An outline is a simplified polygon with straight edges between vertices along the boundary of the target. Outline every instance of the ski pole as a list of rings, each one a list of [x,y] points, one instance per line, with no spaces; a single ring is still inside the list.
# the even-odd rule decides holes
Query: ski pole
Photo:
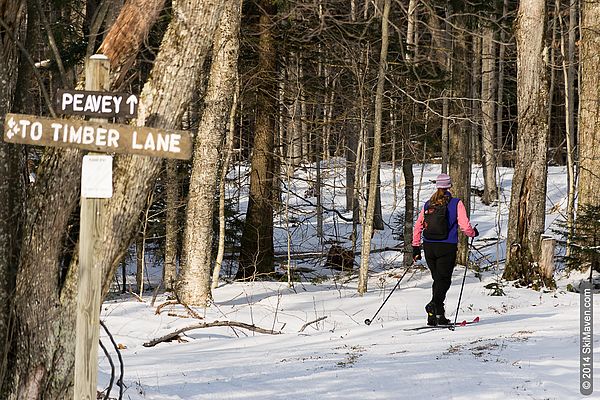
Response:
[[[379,312],[381,310],[392,294],[396,289],[410,268],[411,267],[407,268],[394,287],[387,296],[384,301],[371,319],[365,319],[365,321],[364,321],[366,325],[370,325],[371,323],[375,318]]]
[[[454,323],[450,328],[450,330],[454,330],[457,322],[460,305],[462,296],[467,273],[469,260],[470,256],[471,247],[473,246],[474,237],[472,237],[470,243],[468,250],[468,255],[464,273],[460,292],[458,301],[457,310],[455,314],[455,319]],[[476,224],[475,227],[477,226]]]

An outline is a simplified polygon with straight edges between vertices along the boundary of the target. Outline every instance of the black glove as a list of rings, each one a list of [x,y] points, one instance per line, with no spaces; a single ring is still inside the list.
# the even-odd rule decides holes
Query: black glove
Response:
[[[479,236],[479,232],[476,227],[473,227],[475,233],[474,237],[475,237]]]
[[[419,246],[413,246],[413,261],[417,262],[416,261],[421,259],[421,247]]]

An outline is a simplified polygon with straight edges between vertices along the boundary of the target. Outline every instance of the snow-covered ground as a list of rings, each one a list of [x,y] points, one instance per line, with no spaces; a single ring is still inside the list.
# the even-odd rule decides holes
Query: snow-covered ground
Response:
[[[468,269],[458,321],[480,317],[479,323],[455,329],[406,331],[425,324],[424,306],[430,299],[431,279],[424,263],[410,270],[369,327],[364,321],[373,316],[403,272],[401,252],[392,251],[372,253],[368,294],[358,296],[356,273],[341,273],[322,268],[323,260],[310,259],[292,264],[303,271],[290,289],[286,282],[223,283],[214,292],[214,304],[206,309],[194,308],[204,320],[193,319],[183,306],[166,305],[158,315],[155,308],[168,299],[161,293],[152,307],[152,293],[145,295],[143,303],[130,296],[104,302],[101,317],[122,349],[125,390],[123,399],[365,399],[582,399],[579,390],[579,294],[566,291],[567,284],[577,285],[585,276],[557,271],[558,290],[541,292],[505,285],[505,296],[492,296],[486,285],[499,281],[503,266],[504,246],[512,170],[500,169],[502,196],[499,206],[483,206],[477,197],[472,199],[472,220],[481,232],[470,259],[481,267],[480,275]],[[320,251],[322,247],[315,234],[314,209],[296,196],[291,196],[286,218],[285,209],[277,218],[277,250],[285,251],[289,231],[294,251]],[[382,202],[386,230],[374,234],[373,249],[397,246],[392,229],[404,202],[399,173],[395,210],[391,167],[382,169]],[[566,175],[563,168],[551,167],[548,180],[547,225],[552,226],[566,207]],[[324,207],[345,210],[342,162],[323,163],[327,185],[324,190]],[[244,328],[216,327],[189,330],[177,340],[146,348],[143,343],[189,325],[216,321],[236,321],[281,333],[272,335],[254,332]],[[333,213],[325,213],[324,230],[327,240],[337,234],[347,248],[350,225]],[[439,165],[414,166],[417,182],[423,171],[419,204],[429,197],[435,188],[429,181],[439,173]],[[454,320],[465,267],[457,266],[446,304],[448,317]],[[99,391],[108,386],[111,370],[107,357],[100,351]],[[474,167],[472,185],[482,187],[481,169]],[[292,182],[295,192],[303,194],[307,186],[300,180]],[[159,275],[160,263],[148,268],[155,275]],[[108,346],[108,336],[101,330],[101,339]],[[113,387],[111,397],[117,398],[118,387]],[[596,360],[600,344],[594,340]],[[593,307],[600,308],[597,295]],[[117,363],[113,349],[112,360]]]

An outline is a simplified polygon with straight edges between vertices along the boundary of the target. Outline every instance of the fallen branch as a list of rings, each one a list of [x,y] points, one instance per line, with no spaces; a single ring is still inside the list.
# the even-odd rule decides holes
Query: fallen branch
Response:
[[[282,332],[265,329],[257,326],[239,322],[231,321],[215,321],[208,323],[201,323],[182,328],[161,337],[151,340],[143,344],[144,347],[152,347],[160,343],[176,339],[180,334],[191,330],[203,328],[216,327],[222,326],[229,327],[235,327],[244,328],[255,332],[267,334],[279,334]]]
[[[303,325],[299,331],[299,332],[303,332],[305,329],[305,328],[314,323],[316,323],[323,320],[327,318],[327,316],[323,316],[313,321],[308,322]]]
[[[163,308],[168,305],[174,305],[178,304],[178,302],[174,300],[169,300],[159,305],[156,309],[155,314],[157,315],[161,313],[162,308]]]
[[[165,306],[172,305],[176,305],[180,304],[185,307],[185,308],[190,316],[194,318],[202,320],[203,319],[205,319],[201,316],[189,306],[179,300],[170,300],[163,303],[156,308],[155,314],[160,314],[162,310]],[[167,314],[170,316],[176,316],[184,318],[189,318],[184,316],[174,314],[172,313]]]

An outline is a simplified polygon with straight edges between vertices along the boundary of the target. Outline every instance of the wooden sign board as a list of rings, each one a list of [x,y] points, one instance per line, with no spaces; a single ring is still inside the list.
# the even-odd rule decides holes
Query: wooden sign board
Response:
[[[81,90],[65,90],[59,89],[55,98],[57,109],[59,113],[67,115],[81,115],[102,118],[122,117],[127,118],[136,118],[138,109],[138,97],[132,94],[115,93]]]
[[[165,130],[129,125],[69,119],[53,119],[29,115],[15,114],[7,114],[4,126],[4,142],[56,147],[78,148],[96,152],[137,154],[164,158],[187,159],[191,158],[192,148],[192,140],[189,132],[177,130]]]

